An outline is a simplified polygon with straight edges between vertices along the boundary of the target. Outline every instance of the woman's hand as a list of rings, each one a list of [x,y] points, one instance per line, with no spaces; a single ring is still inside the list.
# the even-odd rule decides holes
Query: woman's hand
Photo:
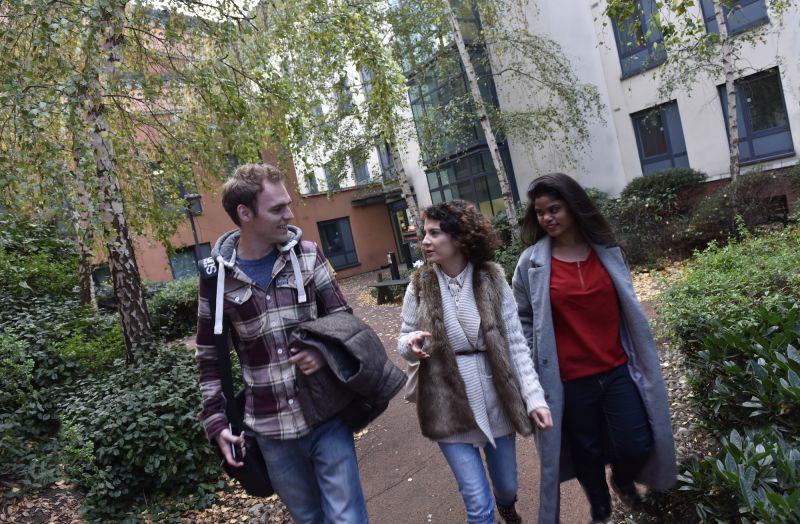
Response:
[[[548,408],[537,408],[532,410],[529,415],[536,425],[537,429],[545,431],[553,427],[552,415]]]
[[[432,336],[431,333],[422,331],[424,332],[419,332],[409,337],[407,342],[408,346],[412,353],[420,359],[426,359],[430,357],[430,355],[422,349],[425,339]]]

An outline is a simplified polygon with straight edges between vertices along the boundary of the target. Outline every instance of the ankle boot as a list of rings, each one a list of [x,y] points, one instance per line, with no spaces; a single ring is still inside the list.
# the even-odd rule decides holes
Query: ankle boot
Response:
[[[515,502],[508,506],[503,506],[499,504],[496,504],[499,513],[502,518],[506,524],[522,524],[523,522],[520,516],[516,511]]]

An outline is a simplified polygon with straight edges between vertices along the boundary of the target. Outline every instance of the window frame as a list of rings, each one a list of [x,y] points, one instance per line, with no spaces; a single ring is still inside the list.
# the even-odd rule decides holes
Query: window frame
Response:
[[[320,246],[325,256],[329,263],[335,270],[339,270],[354,267],[360,265],[351,224],[349,216],[340,217],[317,222],[317,230],[320,240]],[[337,225],[345,223],[350,235],[350,240],[352,243],[352,249],[348,249],[344,251],[345,260],[345,264],[341,265],[334,265],[332,258],[338,254],[330,254],[327,243],[323,234],[323,227],[333,225]],[[355,261],[348,261],[347,256],[352,253]]]
[[[765,0],[730,0],[737,3],[736,7],[731,6],[727,7],[723,4],[723,15],[729,35],[732,36],[745,32],[752,28],[770,22],[769,15]],[[764,16],[746,24],[731,29],[729,22],[728,15],[736,9],[741,9],[742,4],[746,7],[756,3],[761,3],[764,9]],[[719,29],[716,22],[716,15],[714,11],[712,0],[700,0],[700,5],[707,33],[712,33],[719,34]],[[712,24],[715,30],[712,30]]]
[[[672,124],[667,117],[667,110],[674,106],[676,113],[681,135],[683,136],[682,120],[680,118],[680,111],[676,99],[668,102],[639,111],[630,115],[635,137],[643,175],[649,175],[658,170],[667,168],[648,169],[649,166],[669,160],[670,168],[681,167],[690,167],[688,156],[688,150],[684,136],[684,148],[687,149],[682,152],[676,152],[671,134]],[[658,111],[663,135],[667,150],[665,153],[645,158],[644,143],[641,134],[641,129],[638,123],[646,120],[653,111]],[[684,156],[686,160],[685,166],[679,163],[679,159]]]
[[[625,79],[657,67],[666,61],[666,52],[662,44],[663,38],[658,27],[650,23],[653,11],[656,7],[654,0],[635,0],[639,28],[644,42],[634,48],[623,46],[619,25],[619,20],[611,17],[611,21],[618,52],[618,56],[622,74],[621,78]],[[634,60],[634,56],[647,49],[647,57],[643,60]]]
[[[795,155],[794,144],[790,120],[781,79],[780,71],[777,67],[761,71],[735,81],[737,102],[737,109],[741,108],[741,118],[738,124],[739,135],[738,142],[740,161],[740,165],[750,165]],[[786,116],[786,125],[778,126],[765,130],[754,131],[752,125],[752,118],[746,98],[746,94],[742,88],[743,84],[750,83],[774,76],[776,78],[780,101],[783,111]],[[754,139],[778,135],[788,133],[790,149],[780,150],[756,156],[753,143]],[[729,132],[727,124],[728,112],[727,96],[724,84],[717,87],[723,115],[723,119],[726,135],[729,139]],[[746,142],[748,155],[743,155],[742,144]]]

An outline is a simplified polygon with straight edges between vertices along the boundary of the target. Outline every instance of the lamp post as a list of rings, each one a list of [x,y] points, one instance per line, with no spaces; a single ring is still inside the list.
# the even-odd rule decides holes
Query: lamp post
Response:
[[[201,198],[200,193],[188,193],[183,196],[186,203],[186,210],[191,226],[194,242],[193,249],[195,264],[195,268],[198,272],[200,271],[198,263],[200,259],[199,248],[199,240],[194,219],[195,213],[193,209],[195,202],[199,203]]]

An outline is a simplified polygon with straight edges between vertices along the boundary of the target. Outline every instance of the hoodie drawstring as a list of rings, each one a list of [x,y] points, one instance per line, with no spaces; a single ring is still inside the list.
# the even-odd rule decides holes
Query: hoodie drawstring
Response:
[[[224,259],[219,255],[215,258],[218,264],[217,283],[215,302],[215,311],[214,334],[217,335],[222,334],[223,328],[223,315],[224,299],[225,277],[225,270]]]
[[[296,255],[293,249],[290,249],[289,252],[291,262],[298,294],[298,303],[304,303],[308,300],[305,292],[304,282],[302,276],[300,265]]]

